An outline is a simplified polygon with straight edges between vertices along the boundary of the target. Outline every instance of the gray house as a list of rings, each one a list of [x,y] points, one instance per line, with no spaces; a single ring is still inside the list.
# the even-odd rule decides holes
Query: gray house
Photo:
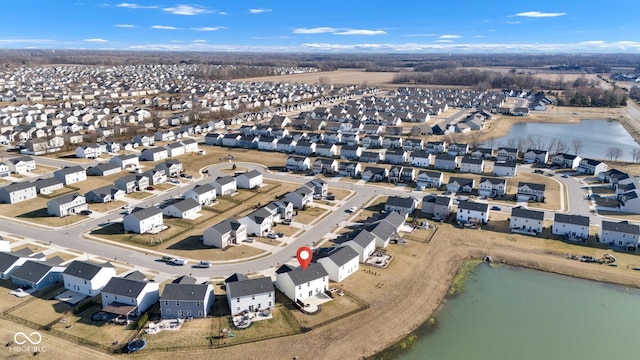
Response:
[[[214,301],[213,285],[208,283],[197,284],[195,279],[185,276],[165,286],[160,297],[161,318],[166,319],[205,318],[213,305]]]

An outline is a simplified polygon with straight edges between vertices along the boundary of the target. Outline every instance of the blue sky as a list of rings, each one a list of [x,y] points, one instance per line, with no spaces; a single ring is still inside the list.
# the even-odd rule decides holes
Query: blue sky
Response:
[[[5,13],[0,24],[0,48],[24,48],[158,50],[333,52],[383,52],[387,53],[432,52],[496,52],[545,52],[550,53],[573,52],[619,52],[640,53],[640,0],[600,1],[591,0],[575,1],[430,1],[426,0],[368,1],[331,0],[315,1],[286,0],[270,1],[228,1],[172,2],[146,0],[106,1],[58,0],[24,0],[16,1],[0,0]]]

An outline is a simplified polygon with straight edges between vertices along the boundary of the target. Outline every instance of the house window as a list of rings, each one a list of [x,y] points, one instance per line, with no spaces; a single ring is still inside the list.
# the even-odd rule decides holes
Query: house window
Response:
[[[168,314],[170,314],[170,309],[166,309],[165,313]]]
[[[164,302],[165,306],[169,306],[169,303],[166,299]]]
[[[200,305],[200,301],[196,301],[196,307],[199,307]]]
[[[255,300],[255,295],[253,295],[252,298],[252,300]]]
[[[180,301],[176,301],[176,306],[180,306]]]
[[[240,302],[240,298],[237,298],[237,302]]]
[[[203,311],[201,310],[198,311],[198,316],[201,317],[203,317]]]
[[[192,311],[191,310],[187,310],[187,315],[188,317],[192,316]]]
[[[269,292],[268,297],[271,298],[272,294],[270,293]]]

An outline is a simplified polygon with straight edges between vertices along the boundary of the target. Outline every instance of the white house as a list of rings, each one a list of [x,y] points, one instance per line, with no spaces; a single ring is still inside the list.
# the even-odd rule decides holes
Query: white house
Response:
[[[570,154],[562,153],[554,155],[551,159],[551,163],[562,168],[575,169],[579,166],[581,158],[579,156]]]
[[[124,231],[141,234],[157,229],[163,226],[163,216],[162,210],[156,207],[150,207],[146,208],[137,208],[123,218]]]
[[[304,300],[311,297],[324,292],[328,289],[329,277],[327,272],[321,263],[311,263],[305,271],[301,268],[293,268],[287,265],[283,265],[276,270],[276,287],[286,295],[290,299],[295,302],[299,300],[304,303]]]
[[[295,156],[289,156],[286,160],[286,168],[291,171],[306,171],[311,167],[311,163],[309,158],[307,157]]]
[[[24,174],[33,171],[36,167],[35,160],[28,156],[22,156],[10,159],[4,163],[8,166],[11,173]]]
[[[514,161],[495,161],[493,168],[493,173],[495,176],[499,176],[512,177],[517,175],[517,163]]]
[[[201,209],[201,204],[197,201],[191,198],[186,198],[166,206],[162,210],[163,215],[165,216],[177,218],[194,218]]]
[[[303,209],[307,206],[311,205],[313,202],[313,197],[315,193],[315,190],[304,185],[294,191],[290,192],[285,195],[285,200],[292,203],[293,207],[297,209]]]
[[[101,298],[102,310],[106,312],[118,314],[124,313],[133,315],[136,317],[141,315],[159,301],[159,283],[143,281],[126,278],[112,277],[107,283],[101,291]]]
[[[221,222],[210,227],[203,232],[203,244],[207,246],[212,246],[223,249],[232,244],[239,244],[247,238],[247,227],[242,223],[232,218],[229,218]]]
[[[464,156],[461,161],[460,166],[460,172],[474,173],[479,174],[483,174],[485,167],[485,162],[483,158],[476,158],[469,156]]]
[[[165,148],[161,147],[152,147],[154,148],[150,148],[142,150],[140,157],[142,160],[149,161],[160,161],[166,159],[168,156],[168,152]]]
[[[316,261],[322,265],[329,275],[329,279],[336,282],[341,282],[352,274],[358,271],[359,267],[359,257],[357,252],[352,248],[348,246],[338,248],[332,251],[325,257],[319,259]]]
[[[174,157],[179,156],[185,154],[185,149],[184,145],[180,142],[175,142],[166,145],[165,148],[169,157]]]
[[[417,208],[418,204],[418,200],[411,196],[406,197],[396,196],[389,196],[385,204],[385,211],[390,212],[397,212],[403,214],[411,214]]]
[[[554,222],[552,228],[552,234],[559,235],[571,240],[587,240],[589,236],[589,217],[577,215],[555,213],[554,218]]]
[[[12,183],[1,188],[0,189],[0,203],[13,204],[23,201],[36,198],[37,196],[37,190],[35,185],[31,183],[27,182],[21,182],[17,183]]]
[[[530,234],[535,234],[543,232],[544,222],[544,212],[540,211],[531,210],[521,207],[512,208],[510,219],[510,228],[512,232],[516,232]]]
[[[217,192],[216,188],[212,185],[207,183],[208,184],[197,185],[193,188],[185,192],[183,196],[186,199],[192,199],[196,201],[202,205],[209,205],[215,202]]]
[[[87,179],[86,170],[80,166],[72,166],[70,167],[65,167],[54,172],[54,176],[60,180],[65,184],[63,185],[69,185],[78,182],[83,181]]]
[[[95,189],[85,193],[85,197],[88,203],[106,203],[122,199],[125,196],[126,192],[114,186],[107,185],[102,187]]]
[[[111,278],[116,277],[116,269],[111,263],[98,264],[77,260],[70,263],[62,274],[65,289],[88,296],[97,296]]]
[[[139,165],[139,157],[133,154],[123,154],[111,158],[110,161],[111,162],[118,164],[121,168],[121,169],[130,168],[137,168]]]
[[[460,165],[460,157],[447,154],[448,153],[437,153],[435,157],[434,167],[437,169],[448,170],[453,170],[457,169]]]
[[[627,221],[614,222],[603,220],[600,229],[599,242],[625,248],[632,248],[637,249],[639,244],[640,226],[636,224],[632,224]]]
[[[513,148],[502,147],[498,148],[497,153],[496,160],[499,161],[516,161],[518,158],[518,149],[514,148]]]
[[[443,177],[443,173],[436,171],[420,171],[417,177],[416,184],[419,189],[421,187],[426,188],[438,188],[442,185]]]
[[[478,195],[481,196],[493,197],[498,196],[504,196],[506,193],[506,179],[502,179],[485,177],[481,177],[481,178],[478,184]]]
[[[517,192],[517,201],[527,201],[531,200],[539,202],[544,202],[545,196],[545,186],[546,185],[542,184],[523,182],[519,182]]]
[[[216,190],[216,195],[222,196],[226,196],[231,195],[237,192],[237,182],[235,177],[229,176],[222,176],[224,177],[219,177],[210,183]]]
[[[184,153],[197,153],[199,149],[198,143],[196,140],[192,139],[184,139],[184,138],[179,142],[183,145],[184,149]]]
[[[448,184],[446,186],[447,191],[452,193],[465,192],[470,193],[473,189],[475,185],[475,180],[472,178],[450,177]]]
[[[597,175],[603,172],[607,172],[607,164],[601,161],[592,159],[585,158],[580,160],[577,170],[580,173],[591,175]]]
[[[27,249],[24,253],[20,251],[12,253],[8,252],[0,252],[0,279],[6,280],[10,279],[13,272],[23,265],[27,260],[45,261],[45,255],[40,253],[41,257],[37,257]]]
[[[312,165],[312,170],[314,174],[333,174],[338,173],[338,164],[337,160],[333,159],[321,158],[316,158]]]
[[[460,201],[458,205],[458,209],[456,215],[456,220],[463,223],[476,222],[487,223],[489,219],[489,205],[486,203],[481,203],[470,201]]]
[[[88,210],[88,206],[85,197],[75,192],[74,193],[63,195],[50,200],[47,203],[47,213],[52,216],[63,217],[69,215],[77,214],[84,210]]]
[[[524,160],[526,163],[533,164],[533,163],[546,164],[549,160],[549,152],[546,150],[527,149],[524,155]]]
[[[87,146],[80,146],[76,148],[75,153],[77,158],[81,158],[94,159],[98,157],[103,154],[101,147],[97,145],[89,145]]]
[[[243,279],[236,281],[226,282],[226,294],[231,314],[233,315],[245,312],[259,312],[267,309],[272,310],[275,306],[275,293],[273,283],[270,277],[262,277],[253,279]]]
[[[265,236],[269,233],[274,222],[273,219],[273,214],[265,208],[261,208],[256,210],[244,217],[238,220],[239,222],[245,225],[247,230],[247,234],[258,236]]]
[[[263,176],[261,172],[257,170],[252,170],[238,175],[236,178],[237,187],[244,189],[253,189],[259,187],[263,184]]]
[[[375,236],[366,230],[362,230],[354,237],[342,242],[336,243],[341,247],[349,247],[356,251],[358,255],[359,262],[364,263],[371,255],[375,250],[376,247]]]
[[[453,199],[447,196],[433,195],[428,195],[423,198],[421,208],[421,212],[424,214],[431,215],[435,219],[445,219],[451,213],[452,209],[452,205]]]

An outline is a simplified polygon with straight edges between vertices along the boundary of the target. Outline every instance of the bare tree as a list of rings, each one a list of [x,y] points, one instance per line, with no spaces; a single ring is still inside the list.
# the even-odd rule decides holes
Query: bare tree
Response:
[[[634,163],[639,163],[640,161],[640,148],[636,148],[632,150],[631,151],[632,158]]]
[[[522,137],[518,137],[516,140],[516,147],[519,153],[524,153],[524,152],[526,149],[526,139]]]
[[[578,138],[574,138],[571,142],[574,153],[574,155],[578,155],[582,150],[584,146],[582,139]]]
[[[557,154],[566,152],[568,148],[567,144],[562,140],[560,139],[556,139],[555,143],[555,147],[553,152],[551,153]]]
[[[492,135],[491,138],[490,136],[486,142],[488,148],[493,149],[495,145],[495,139]]]
[[[517,138],[511,138],[507,140],[506,143],[505,147],[512,148],[517,148],[518,142]]]
[[[471,131],[468,137],[468,142],[470,146],[470,147],[475,148],[479,146],[477,145],[480,145],[479,135],[477,131]]]
[[[613,160],[617,161],[619,158],[623,153],[622,149],[621,149],[617,147],[609,147],[608,149],[607,147],[605,154],[609,159],[609,160]]]

